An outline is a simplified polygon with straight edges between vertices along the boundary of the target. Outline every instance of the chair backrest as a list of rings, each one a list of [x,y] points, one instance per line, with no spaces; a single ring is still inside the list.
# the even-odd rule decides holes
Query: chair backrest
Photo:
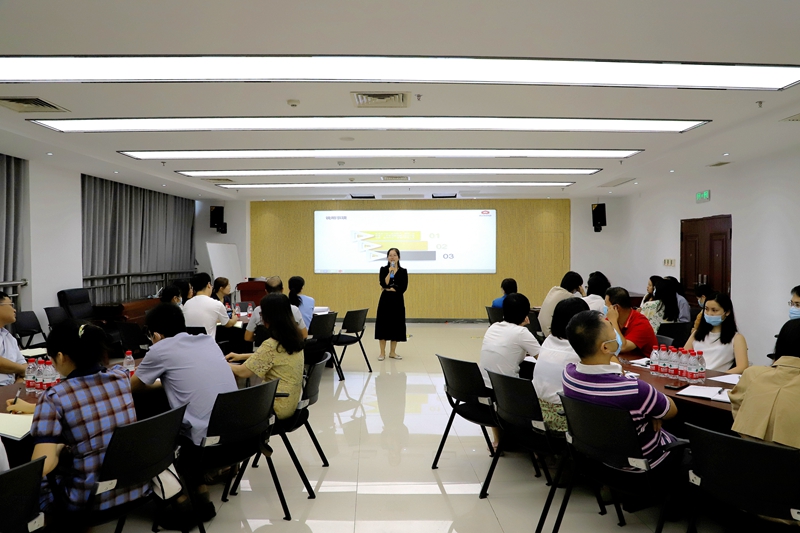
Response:
[[[673,346],[674,339],[673,338],[661,335],[656,335],[657,341],[659,345],[672,346]]]
[[[671,346],[682,347],[685,345],[688,339],[691,334],[691,330],[693,323],[662,323],[658,329],[657,334],[674,339],[673,340]]]
[[[279,380],[273,380],[258,385],[218,395],[211,413],[204,446],[221,445],[244,441],[264,434],[274,422],[272,408]]]
[[[297,409],[305,408],[316,403],[319,397],[319,389],[325,366],[327,362],[332,356],[330,353],[326,352],[323,359],[309,367],[306,377],[306,382],[303,391],[301,400]]]
[[[535,336],[537,340],[540,344],[544,342],[545,338],[542,332],[542,328],[538,319],[540,311],[538,310],[531,309],[528,316],[529,322],[527,329]]]
[[[22,348],[29,348],[35,335],[40,334],[46,341],[46,336],[42,329],[36,313],[32,311],[17,311],[16,320],[13,326],[14,333],[19,341]],[[22,341],[27,337],[27,342]]]
[[[0,530],[4,533],[28,532],[28,524],[40,514],[39,499],[45,456],[9,470],[0,474],[0,516],[2,516],[2,524]]]
[[[487,371],[491,382],[497,408],[497,413],[501,420],[507,423],[521,428],[530,429],[542,433],[547,432],[538,398],[531,380],[523,379]]]
[[[368,309],[362,309],[358,310],[347,311],[342,324],[342,330],[349,333],[359,333],[363,332],[365,328]]]
[[[502,308],[497,308],[489,306],[486,306],[486,311],[488,316],[488,320],[490,325],[494,323],[503,321],[504,316]]]
[[[207,334],[205,327],[199,326],[187,326],[186,328],[187,332],[191,335],[202,335]]]
[[[314,314],[308,329],[308,334],[317,340],[324,340],[329,339],[334,336],[335,323],[337,316],[337,312],[332,312],[325,314]]]
[[[110,489],[137,485],[148,482],[174,462],[177,440],[186,408],[186,404],[162,414],[127,425],[116,427],[105,453],[104,459],[98,475],[98,481],[95,485],[95,493],[100,493]],[[116,480],[112,487],[107,482]]]
[[[617,468],[635,467],[644,470],[649,470],[649,462],[644,459],[641,446],[638,439],[637,432],[629,411],[600,405],[568,397],[559,392],[568,423],[568,435],[567,439],[578,452],[587,457]]]
[[[260,302],[263,297],[267,295],[266,288],[266,281],[249,281],[236,284],[236,288],[239,292],[240,299],[245,301]]]
[[[82,288],[60,290],[57,294],[59,305],[65,309],[71,318],[78,320],[84,320],[93,317],[93,306],[90,298],[88,289]]]
[[[480,403],[486,405],[492,405],[493,399],[493,391],[486,386],[477,363],[448,358],[437,354],[445,378],[445,391],[450,398],[467,403]]]
[[[693,462],[691,481],[718,499],[739,508],[756,514],[800,522],[800,450],[770,443],[728,435],[712,431],[687,423],[685,427],[691,446]]]
[[[48,325],[51,330],[57,325],[69,319],[70,318],[66,310],[62,307],[45,307],[44,310],[48,319]]]

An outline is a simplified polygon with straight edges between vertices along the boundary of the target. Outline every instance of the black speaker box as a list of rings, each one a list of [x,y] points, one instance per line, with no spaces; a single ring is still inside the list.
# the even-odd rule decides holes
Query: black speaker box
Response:
[[[210,228],[219,228],[224,222],[224,206],[210,206]]]
[[[218,233],[223,234],[227,234],[227,223],[224,222],[221,224],[216,228]]]
[[[606,205],[603,203],[599,204],[592,204],[592,223],[596,231],[600,230],[596,228],[606,226]]]

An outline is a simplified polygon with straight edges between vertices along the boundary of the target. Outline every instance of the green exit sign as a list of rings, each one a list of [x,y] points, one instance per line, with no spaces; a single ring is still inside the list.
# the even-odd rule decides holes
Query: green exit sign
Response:
[[[696,203],[702,203],[709,202],[710,200],[710,190],[706,190],[701,192],[696,193]]]

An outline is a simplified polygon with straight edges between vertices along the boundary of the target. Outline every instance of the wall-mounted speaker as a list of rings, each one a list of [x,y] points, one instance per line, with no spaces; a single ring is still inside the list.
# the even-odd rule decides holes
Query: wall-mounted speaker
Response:
[[[219,228],[224,222],[224,206],[210,206],[210,228]]]
[[[216,228],[218,233],[222,234],[226,234],[227,232],[227,223],[223,222],[221,225]]]
[[[592,204],[592,222],[595,232],[600,232],[603,227],[607,225],[606,220],[606,205],[603,203],[599,204]]]

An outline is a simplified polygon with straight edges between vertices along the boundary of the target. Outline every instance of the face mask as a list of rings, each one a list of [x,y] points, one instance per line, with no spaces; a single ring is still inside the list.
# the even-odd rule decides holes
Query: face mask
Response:
[[[705,303],[705,300],[703,299],[699,299],[698,297],[698,300],[697,300],[700,307],[703,308]]]
[[[616,342],[617,343],[617,347],[615,352],[614,353],[615,356],[618,356],[620,354],[622,345],[622,340],[619,333],[615,330],[615,340],[610,340],[605,342],[604,344],[612,342]]]
[[[713,326],[718,326],[723,322],[724,318],[723,316],[711,316],[704,313],[704,320],[709,324]]]
[[[608,306],[606,305],[603,306],[603,310],[602,312],[604,316],[607,316],[608,310]]]
[[[800,309],[799,309],[795,307],[790,307],[789,312],[789,316],[790,320],[799,319],[800,319]]]

